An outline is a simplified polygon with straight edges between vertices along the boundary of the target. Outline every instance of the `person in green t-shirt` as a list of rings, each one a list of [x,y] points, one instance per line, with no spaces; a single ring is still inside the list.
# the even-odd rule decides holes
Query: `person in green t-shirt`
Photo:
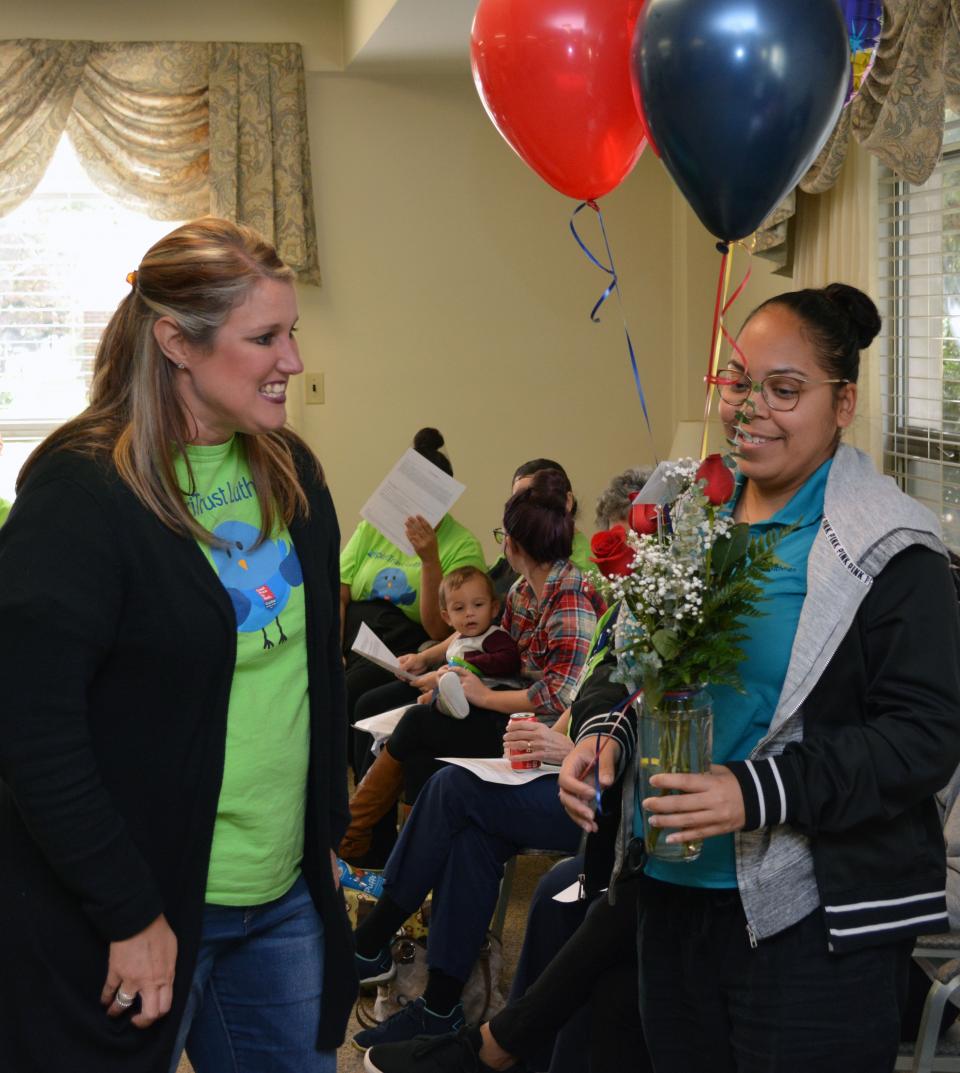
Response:
[[[367,521],[360,522],[340,555],[340,598],[342,643],[346,672],[348,717],[354,721],[356,702],[370,690],[397,681],[393,675],[353,652],[351,646],[363,622],[397,655],[414,652],[427,641],[440,641],[452,632],[440,614],[439,587],[443,576],[456,569],[469,566],[485,569],[482,548],[476,537],[447,513],[434,529],[421,515],[407,518],[406,534],[416,554],[410,556],[391,542]],[[423,428],[414,436],[413,447],[422,456],[452,477],[454,471],[448,458],[441,450],[445,441],[437,429]],[[409,696],[416,699],[415,689]]]
[[[20,473],[16,507],[0,530],[0,647],[8,666],[0,723],[0,964],[18,968],[0,974],[0,1067],[19,1070],[63,1068],[111,1073],[168,1073],[185,1047],[195,1073],[220,1073],[226,1066],[286,1073],[333,1073],[355,991],[351,944],[333,851],[347,826],[345,689],[338,612],[340,530],[319,461],[285,422],[289,379],[303,370],[294,333],[298,316],[294,273],[259,234],[224,220],[206,217],[177,228],[146,252],[98,345],[89,407],[42,442]]]

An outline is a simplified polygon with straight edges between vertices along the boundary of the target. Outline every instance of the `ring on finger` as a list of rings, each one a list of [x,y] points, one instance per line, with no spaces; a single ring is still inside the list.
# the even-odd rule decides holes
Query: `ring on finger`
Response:
[[[133,1003],[137,994],[129,995],[121,989],[118,989],[115,998],[116,1005],[122,1009],[129,1008]]]

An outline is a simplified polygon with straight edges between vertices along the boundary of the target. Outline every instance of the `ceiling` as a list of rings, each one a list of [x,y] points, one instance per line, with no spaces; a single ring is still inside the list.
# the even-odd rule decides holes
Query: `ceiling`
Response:
[[[361,67],[407,67],[411,66],[462,67],[469,62],[469,43],[470,31],[477,0],[396,0],[392,7],[348,64],[350,69]]]

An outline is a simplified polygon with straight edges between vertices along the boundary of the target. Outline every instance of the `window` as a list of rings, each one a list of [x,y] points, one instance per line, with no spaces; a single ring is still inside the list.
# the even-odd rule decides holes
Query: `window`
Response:
[[[960,550],[960,115],[947,111],[943,157],[928,182],[919,187],[903,181],[884,168],[879,181],[880,287],[884,325],[881,354],[883,413],[884,468],[906,492],[927,505],[941,518],[948,545]]]
[[[42,438],[85,406],[97,343],[110,315],[129,287],[125,279],[149,246],[176,226],[175,222],[153,220],[124,208],[95,186],[84,171],[67,137],[63,137],[42,181],[28,200],[0,221],[0,431],[5,439],[0,461],[0,498],[12,499],[17,474],[24,460]]]

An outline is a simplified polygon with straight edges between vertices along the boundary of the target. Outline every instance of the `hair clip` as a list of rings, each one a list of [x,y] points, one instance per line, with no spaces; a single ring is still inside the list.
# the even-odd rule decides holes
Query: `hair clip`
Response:
[[[133,270],[127,274],[126,278],[126,282],[132,287],[136,287],[138,278],[138,274],[137,270]]]

